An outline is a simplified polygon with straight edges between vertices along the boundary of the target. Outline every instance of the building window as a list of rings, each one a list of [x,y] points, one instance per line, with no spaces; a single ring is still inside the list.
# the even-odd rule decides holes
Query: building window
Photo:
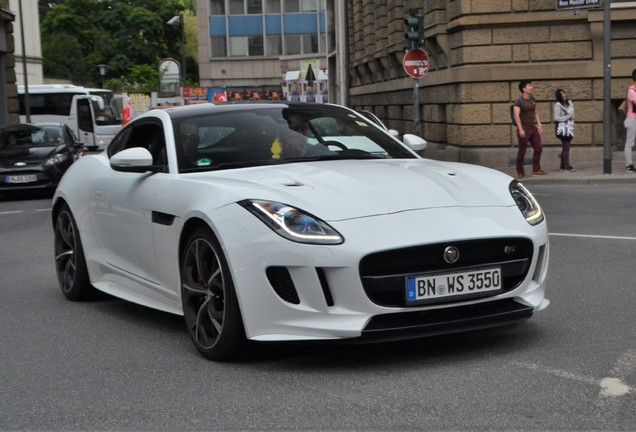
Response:
[[[248,55],[248,38],[245,36],[239,36],[235,37],[230,37],[230,57],[244,57]]]
[[[264,56],[263,36],[252,36],[248,38],[248,52],[250,56]]]
[[[258,56],[264,56],[263,36],[238,36],[236,37],[230,37],[230,56],[233,57]]]
[[[320,12],[326,5],[325,0],[208,0],[210,5],[211,49],[212,57],[264,57],[277,57],[283,55],[313,55],[326,53],[327,49],[324,31],[324,15]]]
[[[301,35],[285,35],[285,55],[297,55],[302,53],[301,46]]]
[[[276,13],[280,13],[281,11],[281,0],[264,0],[265,2],[265,13],[270,14]]]
[[[318,0],[301,0],[301,11],[304,12],[314,12],[318,11]]]
[[[302,50],[303,54],[317,53],[319,52],[318,47],[318,38],[316,34],[303,34],[302,37],[302,45],[303,43]]]
[[[210,6],[210,15],[225,15],[225,0],[210,0],[209,4]]]
[[[284,0],[284,12],[288,13],[293,12],[300,12],[300,9],[299,0]]]
[[[250,14],[262,14],[263,12],[262,0],[247,0],[247,13]]]
[[[244,0],[228,0],[229,2],[229,14],[232,15],[244,15],[245,13],[245,7]]]
[[[280,56],[282,53],[282,41],[281,36],[266,36],[266,56]]]
[[[212,57],[227,57],[226,41],[226,37],[211,37],[210,41],[211,43],[211,53]]]

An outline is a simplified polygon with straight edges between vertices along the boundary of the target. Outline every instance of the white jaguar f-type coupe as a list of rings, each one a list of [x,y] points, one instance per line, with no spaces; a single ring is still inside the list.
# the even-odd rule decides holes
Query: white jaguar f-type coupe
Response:
[[[344,107],[322,104],[274,102],[270,103],[207,104],[151,110],[125,126],[102,153],[85,156],[69,167],[53,198],[55,264],[62,293],[71,300],[83,300],[100,291],[131,302],[183,316],[195,348],[208,359],[227,360],[238,357],[251,341],[380,341],[412,338],[505,325],[521,322],[549,305],[544,293],[549,254],[549,240],[544,213],[532,194],[518,181],[498,171],[474,165],[427,160],[419,155],[426,147],[424,139],[406,134],[401,141],[361,114]]]

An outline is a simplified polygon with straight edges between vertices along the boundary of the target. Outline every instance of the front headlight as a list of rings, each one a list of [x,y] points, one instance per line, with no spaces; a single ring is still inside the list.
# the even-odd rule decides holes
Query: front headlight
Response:
[[[296,242],[310,244],[342,244],[345,240],[339,233],[325,222],[314,216],[295,208],[282,203],[263,200],[245,200],[238,203],[253,214],[279,235],[289,240]]]
[[[48,159],[44,162],[44,166],[50,166],[57,165],[62,163],[68,158],[68,154],[61,154],[59,153],[54,155]]]
[[[514,200],[527,222],[531,225],[536,225],[540,223],[544,220],[544,214],[539,204],[533,196],[522,184],[515,180],[510,183],[510,192]]]

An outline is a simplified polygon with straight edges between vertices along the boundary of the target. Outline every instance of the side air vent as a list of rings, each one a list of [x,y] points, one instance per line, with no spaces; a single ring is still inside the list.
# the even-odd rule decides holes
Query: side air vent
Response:
[[[300,304],[300,300],[289,271],[286,267],[268,267],[266,270],[266,275],[271,285],[278,296],[286,302],[294,304]]]
[[[317,268],[316,270],[327,306],[331,307],[334,306],[334,301],[331,292],[324,270],[321,268]]]

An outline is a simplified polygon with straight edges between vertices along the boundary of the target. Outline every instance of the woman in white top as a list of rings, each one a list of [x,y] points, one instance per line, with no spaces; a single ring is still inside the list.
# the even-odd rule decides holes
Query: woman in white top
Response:
[[[632,84],[628,87],[627,96],[627,109],[626,118],[624,122],[624,126],[626,130],[626,135],[624,152],[626,165],[626,171],[631,172],[636,172],[633,162],[632,154],[633,148],[636,142],[636,68],[632,72]]]
[[[562,141],[562,151],[560,155],[560,171],[572,172],[576,170],[570,164],[569,157],[571,141],[574,135],[574,107],[572,101],[569,100],[566,92],[562,88],[555,91],[556,102],[554,105],[554,121],[556,125],[555,129],[557,137]]]

